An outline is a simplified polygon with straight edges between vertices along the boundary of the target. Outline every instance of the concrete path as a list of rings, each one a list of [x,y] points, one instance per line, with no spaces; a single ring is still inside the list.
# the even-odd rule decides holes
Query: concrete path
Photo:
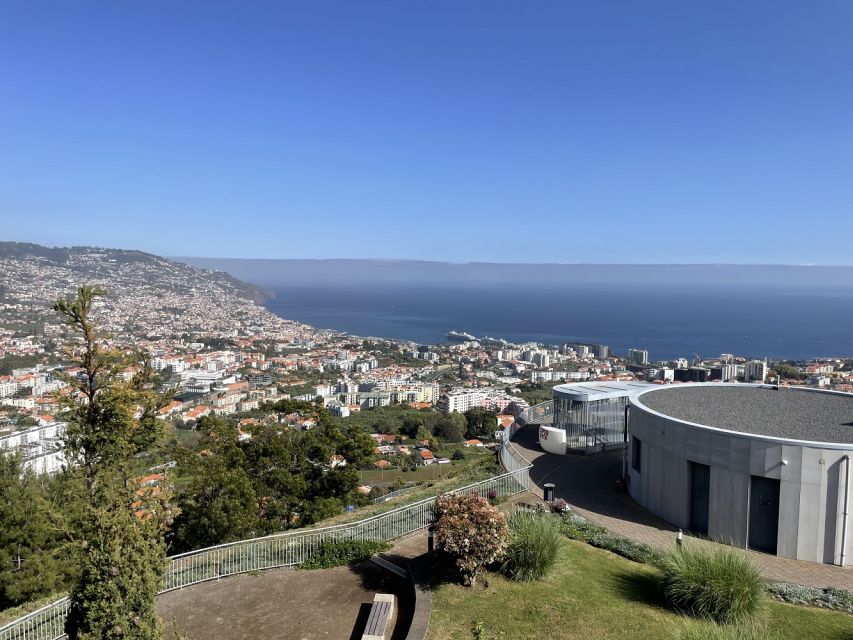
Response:
[[[538,427],[531,426],[521,429],[513,443],[519,453],[533,464],[530,474],[533,492],[542,498],[542,485],[549,481],[556,485],[556,497],[565,499],[578,513],[595,523],[605,527],[613,534],[645,543],[657,548],[669,548],[675,543],[676,528],[644,509],[616,484],[622,475],[622,450],[590,455],[574,454],[562,456],[545,453],[538,445]],[[853,591],[853,567],[843,567],[778,557],[753,551],[747,551],[767,579],[818,587],[837,587]],[[688,543],[706,545],[717,544],[688,536]]]

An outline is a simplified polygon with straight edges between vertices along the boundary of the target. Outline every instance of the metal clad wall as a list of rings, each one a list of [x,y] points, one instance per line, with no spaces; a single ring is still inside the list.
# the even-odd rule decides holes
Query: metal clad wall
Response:
[[[853,456],[853,449],[821,448],[791,441],[783,441],[689,425],[651,412],[635,404],[630,411],[629,432],[643,442],[642,472],[638,474],[629,466],[629,492],[637,502],[675,526],[689,528],[690,482],[689,461],[710,465],[709,519],[708,536],[741,547],[747,546],[751,476],[780,480],[777,552],[781,556],[836,564],[840,561],[843,515],[844,481],[844,454]],[[853,517],[850,518],[846,557],[853,562]]]

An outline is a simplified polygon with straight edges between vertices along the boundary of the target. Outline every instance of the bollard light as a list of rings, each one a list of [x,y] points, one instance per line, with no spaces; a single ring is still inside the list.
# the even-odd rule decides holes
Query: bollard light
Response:
[[[428,554],[432,555],[434,550],[434,526],[430,526],[427,530],[428,536]]]
[[[677,531],[676,538],[676,544],[678,548],[681,548],[683,544],[683,533],[681,528],[680,527]]]

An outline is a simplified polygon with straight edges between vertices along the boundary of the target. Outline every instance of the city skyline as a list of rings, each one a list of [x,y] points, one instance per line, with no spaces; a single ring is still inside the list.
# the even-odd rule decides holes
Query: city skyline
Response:
[[[504,3],[402,7],[387,3],[212,5],[80,6],[41,6],[37,3],[6,3],[0,11],[0,53],[17,63],[3,70],[0,116],[6,125],[0,150],[0,201],[6,239],[62,246],[73,244],[142,249],[159,255],[249,258],[409,258],[455,262],[654,264],[852,264],[845,242],[852,235],[853,91],[848,72],[853,55],[849,3],[827,2],[815,7],[726,2],[700,8],[667,1],[641,7],[622,5],[519,7]]]

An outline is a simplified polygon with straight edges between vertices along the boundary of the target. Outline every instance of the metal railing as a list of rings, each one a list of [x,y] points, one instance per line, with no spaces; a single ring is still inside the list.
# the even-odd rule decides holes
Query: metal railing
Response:
[[[414,485],[395,490],[372,499],[372,504],[380,504],[422,488],[422,485]]]
[[[207,581],[247,572],[297,565],[309,559],[324,542],[345,540],[386,541],[401,537],[429,526],[433,518],[434,496],[356,522],[305,530],[299,530],[258,538],[230,543],[177,555],[170,558],[161,593]],[[508,497],[528,490],[530,465],[515,449],[514,445],[507,440],[501,446],[499,458],[507,472],[449,492],[452,493],[475,493],[483,497]],[[55,640],[64,636],[64,626],[69,607],[69,599],[65,597],[0,628],[0,640]]]
[[[535,424],[539,425],[546,424],[552,424],[554,416],[554,401],[547,401],[530,407],[517,416],[505,434],[506,439],[512,439],[517,433],[520,428],[529,424]]]

